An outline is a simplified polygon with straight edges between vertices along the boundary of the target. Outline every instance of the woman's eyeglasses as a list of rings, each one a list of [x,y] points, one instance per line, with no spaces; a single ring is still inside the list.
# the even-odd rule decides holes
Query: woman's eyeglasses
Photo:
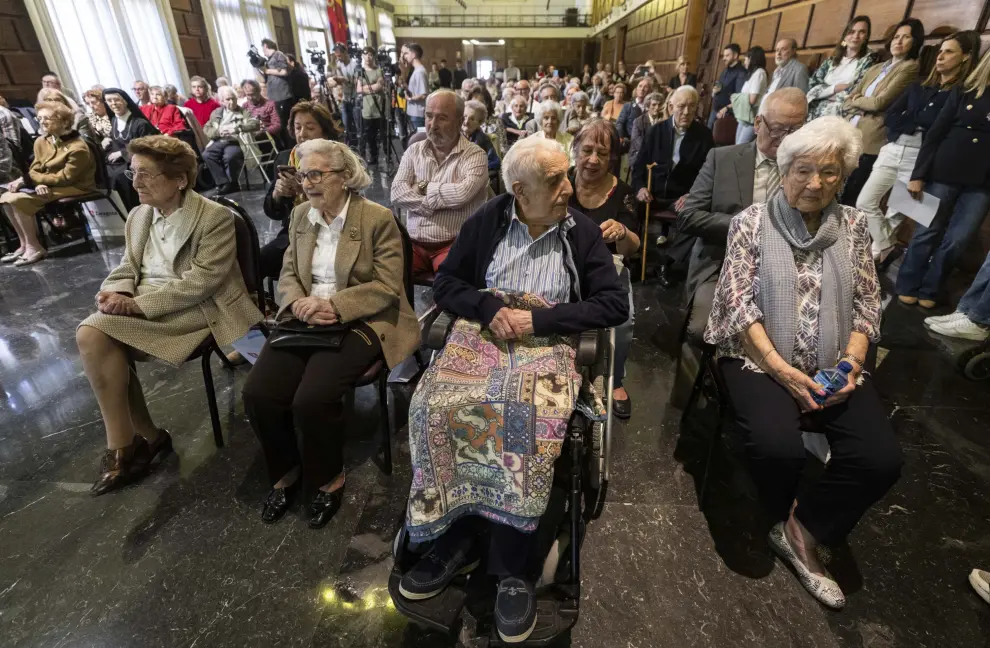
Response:
[[[311,170],[307,172],[298,172],[295,177],[297,181],[301,183],[303,180],[307,180],[312,184],[318,184],[322,182],[325,176],[335,173],[340,173],[344,171],[344,169],[332,169],[327,171],[317,170]]]
[[[164,174],[165,173],[152,174],[142,171],[136,172],[128,169],[122,174],[130,181],[140,180],[145,183]]]

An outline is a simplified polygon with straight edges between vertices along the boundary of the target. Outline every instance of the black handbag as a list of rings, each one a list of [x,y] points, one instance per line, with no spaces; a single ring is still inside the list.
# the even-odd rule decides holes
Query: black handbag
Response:
[[[339,349],[345,337],[350,330],[350,325],[340,323],[328,325],[309,324],[296,318],[290,318],[277,323],[268,340],[268,344],[273,348],[281,349],[296,348],[308,348]]]

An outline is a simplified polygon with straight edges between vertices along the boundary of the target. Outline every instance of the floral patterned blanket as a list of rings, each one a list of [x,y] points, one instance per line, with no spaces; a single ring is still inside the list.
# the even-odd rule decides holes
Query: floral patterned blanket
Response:
[[[459,518],[472,513],[526,532],[534,531],[547,505],[553,478],[554,461],[560,455],[569,420],[577,404],[583,380],[575,364],[575,340],[566,336],[527,337],[512,341],[499,340],[477,322],[457,320],[443,350],[423,376],[411,401],[409,429],[413,476],[407,514],[407,526],[412,540],[419,542],[437,538]],[[491,291],[513,308],[528,310],[549,307],[539,296]]]

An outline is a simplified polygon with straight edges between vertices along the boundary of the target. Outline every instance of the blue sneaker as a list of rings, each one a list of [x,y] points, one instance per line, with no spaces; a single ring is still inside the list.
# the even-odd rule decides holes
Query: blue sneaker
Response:
[[[504,643],[517,643],[525,641],[532,633],[536,626],[537,616],[536,596],[533,586],[519,578],[507,577],[500,582],[495,605],[496,630]]]
[[[398,589],[404,598],[415,601],[429,599],[441,593],[456,576],[467,574],[477,568],[481,560],[473,555],[473,537],[469,535],[454,537],[441,536],[427,554],[402,577]]]

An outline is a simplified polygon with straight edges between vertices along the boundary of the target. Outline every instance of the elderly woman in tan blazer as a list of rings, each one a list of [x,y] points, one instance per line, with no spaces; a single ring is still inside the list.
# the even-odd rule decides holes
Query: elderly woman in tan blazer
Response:
[[[842,193],[841,204],[854,207],[859,194],[869,177],[880,150],[887,141],[884,121],[886,109],[918,78],[919,65],[917,60],[924,42],[925,31],[921,22],[913,17],[900,22],[886,45],[892,57],[867,69],[859,83],[851,90],[842,105],[842,116],[858,127],[863,137],[863,149],[858,167],[848,178]]]
[[[60,198],[83,195],[92,192],[95,184],[96,163],[86,142],[73,127],[73,114],[70,108],[58,102],[43,102],[36,105],[38,119],[43,134],[34,141],[34,158],[26,178],[20,178],[8,184],[7,191],[0,195],[0,203],[17,233],[20,245],[18,249],[0,259],[1,263],[12,263],[16,266],[26,266],[44,259],[47,254],[38,237],[35,214],[47,204]]]
[[[281,308],[277,318],[292,317],[312,325],[344,324],[349,327],[339,348],[276,348],[266,344],[248,378],[243,391],[246,412],[263,448],[272,488],[263,506],[262,519],[270,523],[279,519],[290,505],[301,481],[315,496],[309,508],[311,528],[319,528],[327,524],[342,504],[345,480],[343,460],[342,400],[359,378],[379,358],[392,368],[414,352],[420,342],[418,323],[404,291],[403,247],[400,231],[390,211],[361,197],[358,192],[370,185],[370,178],[353,152],[344,144],[320,139],[307,141],[295,148],[299,163],[298,179],[308,200],[292,210],[289,231],[289,242],[278,283]],[[296,428],[302,435],[302,449],[296,444]]]
[[[124,172],[133,183],[141,204],[130,212],[125,229],[126,248],[120,265],[109,274],[96,297],[98,311],[79,324],[76,337],[84,369],[99,403],[106,430],[108,447],[92,494],[100,495],[146,475],[153,461],[173,449],[170,434],[153,423],[135,369],[135,362],[152,356],[178,367],[212,334],[221,346],[241,337],[263,317],[249,297],[237,261],[234,217],[227,209],[192,192],[197,172],[197,157],[189,145],[175,138],[159,135],[134,139],[128,146],[130,170]]]

